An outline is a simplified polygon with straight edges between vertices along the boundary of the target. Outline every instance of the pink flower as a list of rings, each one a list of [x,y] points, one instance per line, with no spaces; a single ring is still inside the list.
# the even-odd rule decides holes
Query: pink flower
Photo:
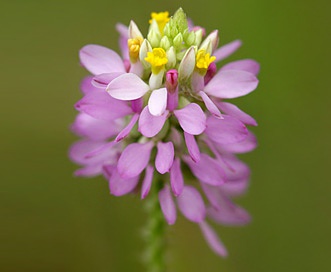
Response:
[[[109,187],[111,195],[120,196],[140,190],[142,200],[147,197],[154,182],[162,177],[161,189],[158,193],[161,209],[168,224],[175,224],[177,216],[177,209],[189,220],[199,225],[204,236],[213,251],[219,255],[226,256],[228,252],[206,220],[212,220],[217,223],[225,225],[244,225],[250,221],[250,216],[245,210],[232,202],[232,198],[244,194],[248,186],[250,174],[250,168],[235,155],[252,151],[257,145],[255,136],[247,129],[246,125],[257,126],[256,121],[237,107],[223,100],[243,96],[255,90],[258,84],[257,75],[259,71],[259,63],[249,59],[230,62],[217,71],[216,62],[221,61],[241,47],[241,41],[236,41],[218,48],[218,31],[214,31],[204,38],[205,32],[203,28],[185,24],[185,15],[180,9],[177,15],[170,19],[164,15],[157,17],[159,21],[152,19],[150,29],[145,39],[133,21],[128,27],[118,24],[117,28],[120,33],[120,45],[122,57],[112,50],[98,45],[87,45],[80,50],[80,63],[93,75],[85,78],[81,86],[84,97],[76,103],[75,107],[79,112],[72,126],[73,132],[83,138],[70,148],[70,158],[82,167],[74,174],[88,177],[101,174],[109,181]],[[184,166],[190,172],[191,180],[182,172]]]

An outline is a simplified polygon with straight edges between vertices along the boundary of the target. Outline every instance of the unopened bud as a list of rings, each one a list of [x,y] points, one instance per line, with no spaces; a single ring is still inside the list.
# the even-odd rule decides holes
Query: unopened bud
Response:
[[[177,34],[173,41],[175,48],[179,48],[180,49],[182,47],[183,43],[183,37],[181,33]]]
[[[191,75],[195,67],[196,60],[195,57],[195,49],[192,45],[186,52],[179,66],[178,71],[179,77],[179,81],[184,81],[188,79]]]
[[[158,47],[159,47],[159,45],[161,37],[159,33],[153,30],[152,30],[148,33],[147,38],[153,48]]]
[[[168,37],[167,36],[163,36],[160,42],[160,48],[161,46],[164,50],[168,50],[171,46],[171,44]]]
[[[169,70],[166,74],[166,81],[165,85],[167,89],[168,93],[167,94],[167,109],[170,111],[174,111],[178,106],[178,74],[177,70],[173,69],[171,70]]]
[[[218,30],[214,30],[214,31],[210,33],[202,43],[199,49],[203,49],[207,51],[207,52],[211,54],[217,47],[219,38],[218,37]],[[212,48],[210,49],[212,50],[210,53],[207,47],[208,45],[208,43],[210,43]]]
[[[166,63],[166,68],[169,69],[175,67],[176,63],[176,52],[173,46],[171,46],[167,51],[166,53],[168,61],[167,65]]]
[[[168,91],[169,92],[171,93],[175,92],[176,89],[178,85],[178,71],[176,69],[172,69],[168,71],[167,70],[166,77],[166,82],[165,84]]]
[[[142,42],[139,54],[139,58],[141,62],[144,66],[145,68],[149,68],[151,67],[150,63],[145,60],[146,57],[148,52],[152,52],[152,48],[149,42],[146,39]]]
[[[132,19],[131,21],[128,29],[128,33],[129,39],[142,38],[143,36],[138,27]]]
[[[195,40],[194,45],[199,46],[202,40],[202,38],[204,35],[204,29],[202,28],[198,29],[200,30],[195,31]]]

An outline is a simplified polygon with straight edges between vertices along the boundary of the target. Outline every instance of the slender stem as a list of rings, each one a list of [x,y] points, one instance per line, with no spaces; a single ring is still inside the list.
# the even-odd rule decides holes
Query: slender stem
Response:
[[[145,208],[148,214],[147,223],[146,227],[144,231],[146,239],[147,244],[146,257],[146,272],[166,272],[165,263],[165,236],[166,224],[160,206],[158,198],[158,193],[162,188],[162,182],[159,180],[155,180],[152,187],[148,197],[149,198],[145,200],[146,204]]]

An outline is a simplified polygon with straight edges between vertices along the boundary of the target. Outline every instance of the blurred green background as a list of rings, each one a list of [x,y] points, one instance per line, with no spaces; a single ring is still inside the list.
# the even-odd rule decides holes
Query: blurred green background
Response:
[[[181,5],[197,25],[204,25],[207,30],[220,29],[221,45],[240,37],[245,45],[230,59],[255,58],[262,66],[259,88],[249,96],[237,100],[238,105],[257,119],[260,125],[254,130],[259,140],[259,149],[243,157],[253,170],[251,186],[248,194],[238,202],[251,212],[254,221],[248,226],[241,228],[215,227],[230,253],[228,260],[220,259],[209,250],[196,225],[180,218],[175,226],[169,229],[169,271],[209,271],[245,272],[308,271],[331,271],[331,206],[330,153],[331,149],[330,70],[331,53],[330,16],[331,1],[323,0],[309,1],[221,0],[146,1],[56,0],[40,1],[2,0],[0,4],[0,45],[1,105],[0,109],[1,161],[1,250],[0,271],[145,271],[139,259],[144,245],[139,238],[146,218],[139,198],[132,196],[117,198],[110,196],[107,183],[103,178],[85,179],[73,177],[72,173],[77,168],[67,157],[68,147],[76,138],[68,129],[75,116],[73,105],[80,97],[79,82],[87,73],[79,65],[78,50],[87,43],[94,43],[117,49],[117,34],[114,28],[116,22],[128,23],[132,18],[146,33],[150,11],[174,11]]]

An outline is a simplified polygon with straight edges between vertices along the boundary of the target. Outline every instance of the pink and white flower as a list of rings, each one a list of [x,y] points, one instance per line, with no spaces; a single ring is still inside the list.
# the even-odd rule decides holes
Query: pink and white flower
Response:
[[[156,20],[152,17],[150,29],[145,38],[133,21],[127,27],[118,23],[117,28],[120,33],[121,58],[115,51],[99,45],[87,45],[82,48],[79,55],[81,64],[93,75],[85,78],[81,86],[84,97],[76,103],[75,107],[79,112],[72,126],[73,132],[83,138],[70,148],[70,158],[82,167],[74,174],[89,177],[101,174],[108,180],[110,193],[116,197],[140,190],[141,199],[147,198],[153,184],[162,180],[158,194],[160,205],[166,221],[171,225],[176,222],[178,208],[182,215],[191,221],[198,224],[206,240],[213,251],[219,255],[226,256],[227,251],[215,232],[207,222],[209,220],[225,225],[244,225],[250,221],[250,216],[244,209],[234,204],[232,199],[245,193],[249,184],[250,170],[248,166],[237,158],[235,155],[252,151],[257,145],[255,136],[248,130],[246,126],[257,126],[256,121],[236,106],[223,100],[244,96],[255,90],[258,84],[259,64],[251,59],[241,60],[228,63],[218,70],[215,63],[223,60],[238,49],[242,43],[238,40],[218,48],[218,31],[213,31],[204,39],[205,29],[188,24],[184,13],[180,8],[172,18],[162,15]],[[190,173],[190,178],[181,170],[185,167]]]

